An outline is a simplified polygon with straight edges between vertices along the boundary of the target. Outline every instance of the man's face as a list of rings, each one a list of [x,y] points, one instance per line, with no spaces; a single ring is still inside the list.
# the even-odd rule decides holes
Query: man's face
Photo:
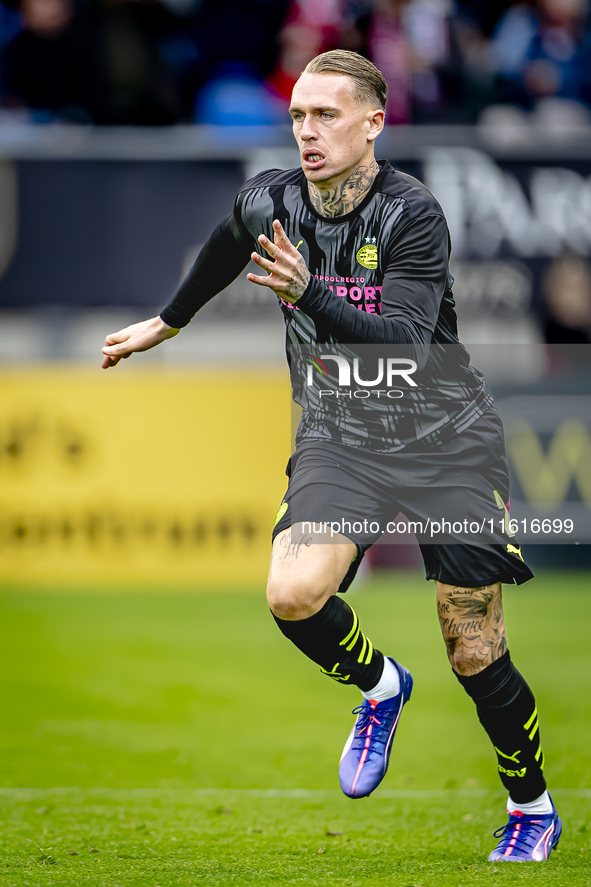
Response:
[[[382,129],[384,115],[356,101],[353,80],[345,75],[327,73],[323,74],[303,74],[295,85],[290,106],[294,133],[300,152],[302,167],[307,179],[314,183],[324,182],[331,179],[346,178],[357,166],[369,164],[373,158],[373,141]]]

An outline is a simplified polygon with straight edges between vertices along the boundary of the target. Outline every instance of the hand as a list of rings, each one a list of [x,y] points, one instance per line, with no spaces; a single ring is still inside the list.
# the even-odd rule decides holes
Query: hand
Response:
[[[303,257],[291,242],[285,233],[279,221],[273,221],[274,239],[273,243],[264,235],[259,236],[258,241],[274,261],[263,257],[256,253],[251,254],[252,261],[265,270],[270,272],[268,277],[263,277],[250,273],[246,276],[249,280],[260,285],[270,287],[279,296],[290,303],[294,303],[304,294],[310,279],[310,274]]]
[[[106,369],[115,366],[121,359],[130,357],[133,352],[145,351],[178,334],[181,330],[168,326],[159,316],[131,325],[115,333],[107,335],[102,352],[105,356],[102,362],[102,368]]]

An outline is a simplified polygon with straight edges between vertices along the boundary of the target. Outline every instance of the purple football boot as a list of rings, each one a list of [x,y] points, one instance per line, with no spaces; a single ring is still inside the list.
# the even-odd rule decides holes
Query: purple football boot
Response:
[[[562,824],[552,801],[553,812],[546,814],[525,814],[518,811],[509,815],[509,821],[502,827],[494,832],[495,837],[500,838],[499,843],[489,856],[487,860],[496,862],[501,861],[518,862],[527,861],[543,861],[547,860],[551,852],[557,845],[560,839],[562,831]]]
[[[413,682],[409,671],[389,657],[399,673],[401,689],[398,695],[383,701],[366,700],[352,712],[357,718],[344,748],[339,765],[339,781],[342,791],[351,798],[367,797],[380,783],[385,776],[388,765],[392,743],[403,707],[408,701],[411,695]]]

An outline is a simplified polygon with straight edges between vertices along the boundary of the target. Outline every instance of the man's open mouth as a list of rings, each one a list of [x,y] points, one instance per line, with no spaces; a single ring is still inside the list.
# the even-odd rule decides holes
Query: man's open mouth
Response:
[[[303,159],[304,163],[307,168],[315,168],[320,167],[324,163],[325,159],[324,155],[319,152],[312,150],[308,150],[303,153]]]

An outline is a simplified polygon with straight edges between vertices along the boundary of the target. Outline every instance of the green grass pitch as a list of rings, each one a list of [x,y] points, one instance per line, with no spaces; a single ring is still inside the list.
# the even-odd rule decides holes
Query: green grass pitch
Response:
[[[416,682],[413,698],[404,712],[387,779],[371,798],[353,802],[339,793],[335,770],[359,694],[325,678],[278,633],[261,594],[245,590],[210,593],[98,593],[64,594],[5,591],[0,595],[2,692],[0,744],[0,886],[169,887],[173,885],[309,885],[315,887],[464,887],[468,885],[591,885],[591,712],[591,599],[588,574],[548,573],[520,589],[506,589],[505,600],[510,648],[537,695],[548,778],[565,825],[562,842],[547,864],[488,864],[485,858],[495,842],[490,832],[505,822],[504,793],[495,773],[494,757],[469,701],[451,674],[437,624],[432,586],[412,573],[372,579],[350,597],[372,642],[410,667]]]

